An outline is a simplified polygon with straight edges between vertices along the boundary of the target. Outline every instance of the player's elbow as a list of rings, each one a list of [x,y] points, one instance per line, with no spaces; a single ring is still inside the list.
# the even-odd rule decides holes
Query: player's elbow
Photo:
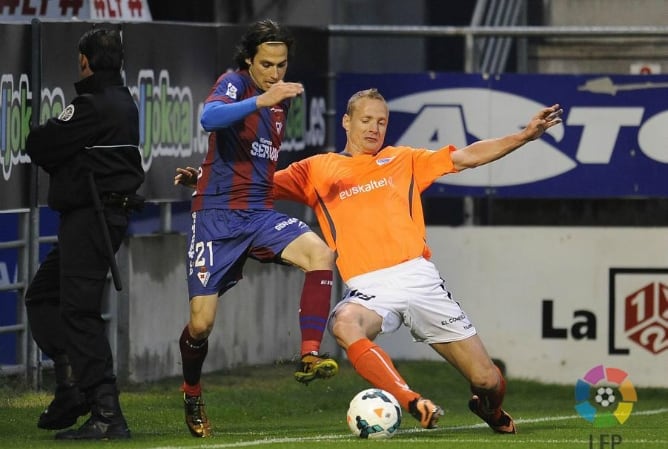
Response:
[[[480,151],[480,147],[476,147],[475,144],[453,152],[452,155],[453,166],[459,171],[478,167],[486,164],[500,157],[501,156],[491,152],[486,152]]]
[[[229,126],[227,115],[223,112],[219,106],[214,103],[207,103],[203,109],[200,118],[200,124],[205,131],[210,132],[218,130]]]
[[[219,128],[213,120],[213,119],[209,114],[203,113],[200,119],[200,124],[205,131],[207,132],[211,132],[216,130]]]

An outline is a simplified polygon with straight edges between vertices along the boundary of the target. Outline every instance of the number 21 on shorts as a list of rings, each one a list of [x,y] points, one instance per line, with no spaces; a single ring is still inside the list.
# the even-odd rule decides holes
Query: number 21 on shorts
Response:
[[[210,241],[204,242],[200,241],[195,243],[195,250],[196,256],[194,265],[195,267],[212,266],[213,264],[213,253],[212,242]]]

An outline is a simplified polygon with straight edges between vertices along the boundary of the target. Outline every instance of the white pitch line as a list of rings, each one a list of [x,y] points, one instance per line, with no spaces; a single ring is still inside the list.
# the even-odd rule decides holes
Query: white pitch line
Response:
[[[547,422],[568,420],[573,419],[581,419],[581,415],[566,415],[568,416],[545,417],[541,418],[521,419],[514,419],[516,424]],[[668,412],[668,408],[662,408],[660,409],[632,412],[631,416],[641,415],[642,416],[652,415],[666,413]],[[485,423],[477,423],[477,424],[462,426],[455,426],[444,428],[446,430],[456,430],[480,428],[488,427]]]
[[[207,449],[220,449],[259,446],[270,444],[287,443],[294,443],[323,440],[351,439],[351,434],[347,434],[313,436],[309,437],[294,437],[270,438],[232,443],[208,444],[197,445],[198,448]],[[418,429],[411,429],[401,430],[401,433],[434,432],[443,432],[455,430],[462,430],[480,428],[485,428],[488,426],[482,422],[478,424],[459,426],[441,427],[432,430]],[[560,421],[574,419],[581,419],[580,415],[569,415],[564,416],[524,419],[515,419],[516,424],[529,424],[534,423]],[[668,408],[661,408],[659,409],[633,412],[632,417],[637,415],[644,416],[668,413]],[[448,439],[448,442],[456,443],[459,442],[469,442],[484,443],[489,441],[481,439],[467,438],[465,439]],[[159,446],[151,449],[185,449],[193,446]],[[541,440],[540,443],[553,443],[555,444],[567,442],[563,440]],[[534,440],[520,440],[513,438],[513,442],[521,444],[535,442]],[[577,443],[580,442],[587,443],[589,440],[574,440],[569,442]],[[405,442],[419,442],[421,441],[412,439]],[[651,440],[646,440],[646,442],[658,442]],[[498,441],[490,441],[488,442],[498,443]]]

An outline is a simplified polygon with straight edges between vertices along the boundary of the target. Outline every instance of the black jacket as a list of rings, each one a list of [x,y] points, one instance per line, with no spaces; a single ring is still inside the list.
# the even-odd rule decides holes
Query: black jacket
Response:
[[[26,150],[31,160],[50,174],[48,204],[50,208],[62,212],[79,208],[92,206],[92,198],[88,181],[89,173],[93,173],[99,195],[114,192],[133,195],[145,179],[139,146],[139,124],[137,107],[130,93],[117,72],[100,71],[74,84],[78,95],[57,118],[51,118],[43,125],[29,133],[26,142]]]

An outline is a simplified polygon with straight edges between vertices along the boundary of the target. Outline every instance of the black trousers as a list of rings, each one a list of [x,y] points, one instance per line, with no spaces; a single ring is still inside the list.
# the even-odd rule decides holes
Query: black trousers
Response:
[[[99,220],[94,209],[87,208],[61,213],[58,234],[58,241],[41,264],[26,293],[26,304],[29,323],[34,340],[43,352],[53,359],[60,354],[67,354],[75,377],[81,390],[88,390],[101,384],[115,382],[112,353],[106,334],[106,325],[102,317],[102,303],[107,273],[109,269],[107,252]],[[105,215],[114,253],[119,249],[128,226],[128,214],[123,208],[105,208]]]

